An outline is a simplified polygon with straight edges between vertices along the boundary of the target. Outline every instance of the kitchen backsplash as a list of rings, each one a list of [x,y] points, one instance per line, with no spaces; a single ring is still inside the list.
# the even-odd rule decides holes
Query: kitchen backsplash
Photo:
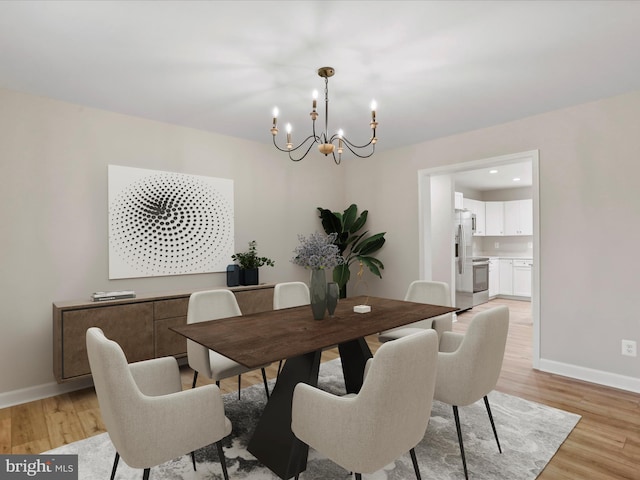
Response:
[[[519,257],[533,257],[533,240],[532,236],[505,236],[503,237],[495,236],[489,237],[474,237],[473,242],[473,256],[502,256],[506,257],[510,256]]]

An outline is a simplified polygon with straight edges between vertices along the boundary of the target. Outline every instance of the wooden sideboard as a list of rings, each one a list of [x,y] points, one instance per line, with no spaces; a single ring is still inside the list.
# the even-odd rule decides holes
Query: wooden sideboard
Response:
[[[129,362],[172,355],[178,358],[186,356],[186,339],[168,328],[186,324],[188,301],[193,290],[163,294],[148,294],[140,295],[135,298],[101,302],[83,301],[66,301],[53,303],[53,365],[54,375],[58,383],[89,377],[90,371],[86,350],[85,335],[87,328],[94,326],[100,327],[108,338],[113,339],[121,345]],[[229,288],[235,295],[242,313],[248,314],[272,309],[274,285],[269,283],[261,285]]]

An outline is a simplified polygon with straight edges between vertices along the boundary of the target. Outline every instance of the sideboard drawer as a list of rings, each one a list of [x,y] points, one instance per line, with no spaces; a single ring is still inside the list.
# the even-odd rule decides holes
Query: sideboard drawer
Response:
[[[189,297],[184,298],[173,299],[154,301],[154,317],[156,320],[169,318],[186,316],[188,307]]]
[[[91,308],[66,311],[62,313],[62,338],[63,342],[62,359],[62,377],[67,378],[90,374],[90,368],[87,355],[86,344],[86,330],[91,327],[98,327],[102,329],[107,337],[117,342],[122,348],[129,362],[133,362],[153,358],[153,307],[151,302],[117,305],[100,308]]]

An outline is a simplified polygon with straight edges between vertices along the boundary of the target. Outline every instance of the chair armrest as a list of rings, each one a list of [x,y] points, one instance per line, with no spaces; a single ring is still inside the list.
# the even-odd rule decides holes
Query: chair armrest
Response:
[[[161,357],[163,358],[152,359],[129,364],[129,369],[137,386],[144,395],[153,396],[163,395],[183,390],[177,360],[173,357]]]
[[[220,391],[214,384],[160,396],[143,396],[125,413],[129,429],[126,441],[131,448],[126,450],[138,451],[141,456],[137,465],[136,458],[128,458],[120,452],[128,465],[134,468],[146,468],[142,463],[149,465],[159,464],[213,443],[227,436],[231,431],[231,424],[224,414],[224,407]]]
[[[342,397],[334,395],[303,383],[299,383],[294,390],[292,406],[292,422],[291,427],[296,437],[324,454],[329,454],[333,449],[338,448],[341,442],[348,442],[353,433],[351,425],[354,418],[357,396]],[[335,441],[340,438],[340,442]]]
[[[439,345],[439,351],[449,353],[454,352],[458,349],[464,338],[464,335],[456,332],[444,331],[446,332],[442,332]]]
[[[432,319],[432,327],[437,333],[439,338],[441,338],[443,333],[452,331],[453,317],[451,313],[439,316]]]

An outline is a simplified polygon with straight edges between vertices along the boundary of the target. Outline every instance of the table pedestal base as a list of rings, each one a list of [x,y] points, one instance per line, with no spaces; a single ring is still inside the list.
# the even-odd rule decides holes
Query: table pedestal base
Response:
[[[316,351],[289,359],[285,363],[248,446],[248,451],[283,480],[288,480],[306,469],[308,446],[296,438],[291,429],[291,415],[293,391],[298,383],[302,382],[317,387],[321,355],[322,351]],[[372,355],[365,340],[362,338],[338,345],[341,357],[347,393],[358,393],[362,384],[365,363]]]

